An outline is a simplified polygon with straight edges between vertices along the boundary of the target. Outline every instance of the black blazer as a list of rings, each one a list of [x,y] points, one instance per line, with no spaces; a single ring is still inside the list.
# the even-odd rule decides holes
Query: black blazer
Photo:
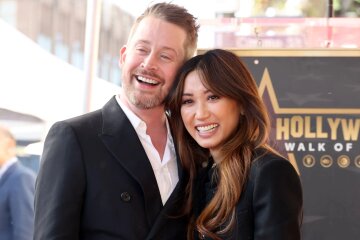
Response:
[[[151,165],[134,129],[114,98],[112,98],[102,109],[69,120],[58,122],[52,126],[46,138],[44,149],[41,159],[41,165],[36,184],[35,205],[35,240],[64,239],[69,240],[76,239],[97,240],[124,239],[138,240],[149,239],[185,239],[187,218],[174,218],[174,209],[179,209],[178,202],[181,194],[182,171],[179,167],[179,182],[166,204],[163,206],[155,177]]]
[[[301,239],[300,229],[302,221],[303,207],[302,189],[300,179],[290,162],[278,156],[267,153],[252,163],[249,176],[243,192],[236,207],[236,223],[232,233],[221,237],[225,240],[290,240],[297,240]],[[210,179],[214,169],[209,166],[201,172],[196,184],[196,188],[198,193],[195,197],[194,206],[195,215],[199,215],[202,209],[205,205],[213,196],[216,189],[216,184],[212,183]],[[196,239],[198,234],[195,234]]]

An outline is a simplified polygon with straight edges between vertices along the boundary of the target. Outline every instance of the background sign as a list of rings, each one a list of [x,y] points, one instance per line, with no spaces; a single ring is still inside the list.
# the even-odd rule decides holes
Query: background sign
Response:
[[[268,108],[272,122],[272,128],[271,137],[277,149],[283,153],[292,163],[300,175],[303,186],[304,198],[304,216],[302,232],[304,240],[337,240],[342,239],[351,240],[360,239],[360,102],[360,50],[344,51],[334,50],[312,51],[299,51],[233,50],[250,69],[258,85],[261,94]]]

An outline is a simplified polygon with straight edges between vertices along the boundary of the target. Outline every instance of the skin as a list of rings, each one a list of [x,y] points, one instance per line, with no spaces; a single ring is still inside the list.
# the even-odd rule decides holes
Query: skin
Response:
[[[16,146],[15,141],[8,137],[3,131],[0,126],[0,167],[9,159],[15,156],[15,150]]]
[[[186,37],[185,31],[175,25],[153,17],[146,17],[140,24],[128,44],[121,49],[121,63],[123,74],[123,87],[131,108],[136,111],[138,110],[132,108],[146,109],[155,108],[162,105],[164,99],[173,83],[176,72],[184,60],[184,44]]]
[[[186,32],[181,28],[175,25],[154,17],[150,16],[143,19],[139,24],[137,29],[129,40],[127,45],[121,48],[120,53],[120,65],[122,69],[122,80],[123,92],[120,96],[121,101],[128,107],[147,124],[147,133],[151,138],[153,144],[158,151],[161,159],[165,148],[167,132],[165,122],[165,118],[163,101],[172,86],[177,71],[184,61],[185,57],[185,51],[184,47],[186,39]]]
[[[196,71],[194,71],[189,73],[185,80],[183,95],[182,100],[181,113],[182,119],[186,128],[189,133],[201,147],[208,148],[216,163],[221,161],[220,150],[222,145],[235,130],[239,123],[241,109],[236,101],[227,97],[219,96],[214,94],[204,86],[199,75]]]

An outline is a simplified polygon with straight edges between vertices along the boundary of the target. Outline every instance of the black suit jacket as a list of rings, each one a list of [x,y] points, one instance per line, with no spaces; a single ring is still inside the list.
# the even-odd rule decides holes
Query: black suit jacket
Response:
[[[174,210],[179,208],[180,199],[182,195],[182,171],[179,167],[179,182],[166,204],[163,206],[155,177],[151,165],[134,129],[114,98],[112,98],[102,109],[82,116],[54,124],[47,135],[41,161],[41,165],[36,185],[35,204],[35,229],[34,240],[63,239],[69,240],[76,239],[97,240],[124,239],[138,240],[147,239],[185,239],[187,218],[175,218]]]
[[[303,200],[301,183],[298,175],[290,162],[280,157],[273,154],[263,154],[263,151],[258,151],[257,156],[262,156],[254,161],[251,166],[250,173],[239,201],[236,206],[236,221],[235,226],[232,232],[221,238],[225,240],[290,240],[297,240],[301,239],[301,228],[303,212]],[[202,170],[196,183],[197,195],[195,195],[195,203],[194,207],[195,215],[199,215],[205,204],[213,197],[216,188],[216,184],[210,182],[211,177],[213,170],[209,165],[206,170]],[[194,233],[196,238],[198,233]]]

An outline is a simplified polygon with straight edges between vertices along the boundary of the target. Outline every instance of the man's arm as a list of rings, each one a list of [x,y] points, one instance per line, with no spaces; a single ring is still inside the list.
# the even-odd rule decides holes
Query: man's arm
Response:
[[[75,134],[72,128],[64,122],[60,122],[53,125],[45,139],[44,151],[42,155],[40,170],[36,181],[35,202],[35,219],[34,240],[57,239],[79,239],[81,216],[85,187],[85,173],[81,150]]]

